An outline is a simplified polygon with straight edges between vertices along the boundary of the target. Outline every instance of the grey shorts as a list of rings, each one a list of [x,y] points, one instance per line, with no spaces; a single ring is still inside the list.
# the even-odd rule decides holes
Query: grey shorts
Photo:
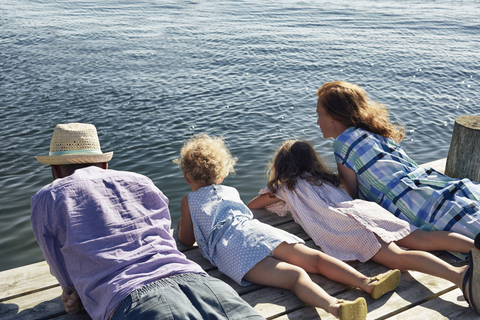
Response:
[[[199,274],[187,273],[164,278],[144,286],[134,291],[119,304],[110,320],[129,319],[163,319],[168,320],[179,319],[227,319],[231,320],[250,319],[265,319],[247,303],[227,284],[216,278]]]

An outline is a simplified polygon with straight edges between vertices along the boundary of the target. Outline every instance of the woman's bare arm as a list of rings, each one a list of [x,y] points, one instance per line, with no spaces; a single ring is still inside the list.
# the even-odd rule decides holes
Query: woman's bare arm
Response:
[[[338,172],[342,179],[342,186],[353,199],[359,198],[358,197],[358,187],[357,176],[356,172],[350,169],[339,163],[337,163],[338,171]]]

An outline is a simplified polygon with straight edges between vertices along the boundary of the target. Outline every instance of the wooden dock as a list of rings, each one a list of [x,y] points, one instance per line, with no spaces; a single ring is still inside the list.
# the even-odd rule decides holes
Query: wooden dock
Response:
[[[448,281],[416,272],[403,272],[400,284],[396,291],[388,294],[375,301],[366,293],[329,280],[320,275],[312,275],[312,279],[330,294],[339,298],[351,300],[363,296],[367,301],[369,313],[367,319],[417,319],[421,320],[442,319],[480,319],[479,315],[469,307],[460,290]],[[46,261],[0,272],[0,320],[19,319],[63,319],[91,319],[86,313],[74,316],[66,315],[60,296],[62,291],[56,279],[50,275]],[[190,259],[196,262],[212,276],[222,279],[233,287],[241,296],[267,319],[285,320],[290,319],[319,320],[336,319],[321,309],[314,308],[304,304],[291,291],[256,285],[242,287],[223,275],[202,256],[197,247],[189,248],[177,242],[179,249]],[[291,217],[281,218],[265,210],[255,210],[254,214],[259,220],[295,234],[304,239],[308,246],[318,248],[303,230]],[[370,260],[366,263],[350,262],[352,266],[368,276],[374,276],[388,269]],[[445,167],[445,159],[427,164],[441,170]],[[438,251],[438,256],[452,264],[460,265]]]

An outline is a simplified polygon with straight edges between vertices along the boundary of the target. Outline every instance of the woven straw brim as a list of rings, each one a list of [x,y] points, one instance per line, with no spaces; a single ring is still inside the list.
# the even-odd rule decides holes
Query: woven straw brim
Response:
[[[64,165],[73,164],[96,163],[100,163],[107,162],[111,160],[113,156],[113,152],[107,152],[109,153],[97,154],[87,154],[83,155],[79,154],[69,155],[47,156],[34,156],[40,163],[50,165]]]

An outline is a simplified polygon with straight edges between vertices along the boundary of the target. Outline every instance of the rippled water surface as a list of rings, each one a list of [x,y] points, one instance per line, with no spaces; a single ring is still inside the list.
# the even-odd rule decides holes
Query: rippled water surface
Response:
[[[54,1],[2,0],[0,6],[0,271],[44,260],[30,227],[30,196],[52,180],[49,167],[36,162],[34,155],[47,155],[52,132],[57,123],[85,122],[97,125],[103,151],[115,151],[109,168],[133,171],[147,175],[169,198],[173,223],[179,219],[180,198],[190,190],[172,159],[176,158],[184,141],[197,132],[224,136],[238,160],[237,175],[227,178],[226,183],[239,189],[244,201],[249,201],[265,185],[264,170],[271,153],[285,138],[302,138],[310,140],[330,164],[334,164],[330,140],[324,140],[315,122],[315,90],[326,81],[345,80],[359,84],[374,98],[391,107],[392,119],[406,125],[408,135],[402,144],[413,159],[420,163],[446,157],[455,118],[460,115],[479,114],[480,82],[480,5],[478,1],[299,1],[252,2],[246,1],[90,1]]]

